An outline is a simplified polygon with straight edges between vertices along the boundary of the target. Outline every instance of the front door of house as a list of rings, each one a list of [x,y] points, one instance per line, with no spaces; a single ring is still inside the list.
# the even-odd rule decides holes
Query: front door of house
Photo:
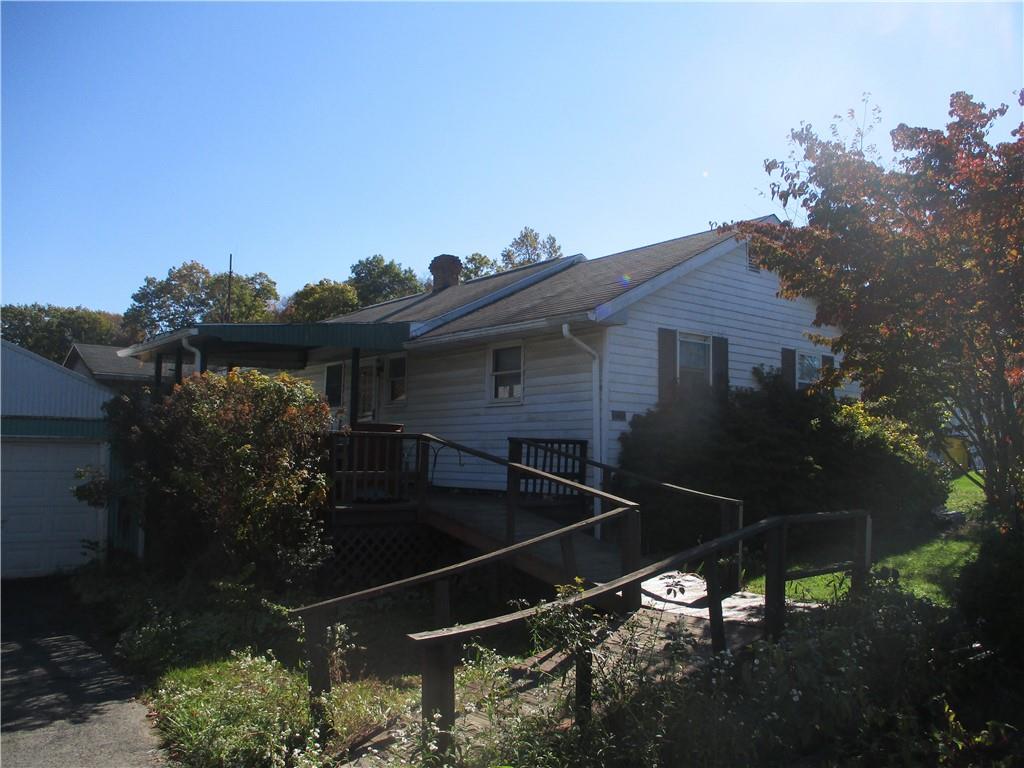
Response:
[[[360,365],[358,416],[358,421],[374,421],[376,417],[377,398],[376,385],[375,365],[371,363]]]

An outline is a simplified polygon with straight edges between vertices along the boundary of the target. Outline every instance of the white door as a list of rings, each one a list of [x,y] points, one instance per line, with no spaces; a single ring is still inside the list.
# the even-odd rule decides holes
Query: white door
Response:
[[[71,489],[82,482],[74,476],[78,467],[105,465],[103,443],[49,438],[5,438],[2,442],[0,489],[0,570],[3,578],[41,576],[76,567],[89,558],[82,541],[105,542],[106,510],[89,506],[74,499]]]

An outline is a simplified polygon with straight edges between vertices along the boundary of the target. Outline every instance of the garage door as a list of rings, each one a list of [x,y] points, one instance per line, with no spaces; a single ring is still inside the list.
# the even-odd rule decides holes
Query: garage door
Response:
[[[76,467],[103,465],[103,443],[54,439],[5,438],[2,442],[0,500],[1,531],[0,536],[0,568],[3,578],[41,576],[76,567],[89,557],[83,548],[83,540],[99,542],[105,539],[106,511],[83,504],[75,499],[70,489],[81,482],[75,478]]]

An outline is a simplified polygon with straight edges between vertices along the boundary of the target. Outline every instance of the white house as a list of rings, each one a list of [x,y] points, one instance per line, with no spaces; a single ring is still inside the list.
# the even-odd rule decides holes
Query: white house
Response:
[[[108,528],[107,511],[88,506],[72,496],[76,469],[90,465],[106,469],[109,463],[103,405],[114,393],[88,378],[8,342],[2,340],[0,426],[2,454],[2,483],[0,487],[0,510],[2,525],[0,560],[3,578],[44,576],[77,566],[87,561],[90,551],[83,546],[83,542],[106,543]]]
[[[808,341],[814,315],[813,302],[778,298],[778,276],[758,269],[748,258],[746,246],[731,235],[708,231],[591,260],[578,254],[460,283],[458,258],[442,255],[432,261],[433,291],[375,305],[316,325],[199,325],[159,337],[121,352],[147,359],[183,354],[204,370],[207,364],[239,364],[288,369],[312,382],[345,422],[400,422],[408,432],[427,432],[504,456],[509,436],[588,440],[590,457],[616,465],[620,437],[634,415],[649,410],[676,385],[752,386],[755,366],[778,367],[794,387],[812,381],[832,360],[830,351]],[[501,467],[462,462],[452,451],[438,456],[431,477],[434,484],[473,488],[504,488]]]

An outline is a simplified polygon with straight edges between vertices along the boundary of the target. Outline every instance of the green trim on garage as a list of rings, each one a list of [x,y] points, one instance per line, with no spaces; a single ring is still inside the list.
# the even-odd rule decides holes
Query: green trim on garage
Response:
[[[0,433],[5,437],[56,437],[106,439],[108,435],[108,423],[102,419],[69,419],[38,417],[3,417],[0,421]]]

